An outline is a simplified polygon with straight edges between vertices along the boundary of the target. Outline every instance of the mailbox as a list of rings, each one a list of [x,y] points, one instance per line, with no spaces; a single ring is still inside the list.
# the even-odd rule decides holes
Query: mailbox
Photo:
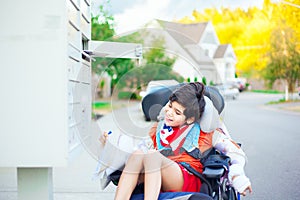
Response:
[[[30,0],[17,2],[17,7],[15,1],[8,1],[1,5],[0,37],[1,43],[0,50],[1,60],[0,75],[1,101],[0,108],[1,112],[0,141],[0,167],[16,167],[18,171],[19,199],[39,199],[33,197],[37,194],[28,192],[33,196],[28,197],[26,192],[22,193],[30,183],[34,187],[41,183],[51,186],[52,172],[52,167],[66,166],[75,149],[80,146],[79,134],[88,138],[91,115],[91,60],[85,55],[83,48],[88,47],[91,36],[90,5],[90,0],[43,0],[39,1]],[[37,176],[29,176],[32,172]]]

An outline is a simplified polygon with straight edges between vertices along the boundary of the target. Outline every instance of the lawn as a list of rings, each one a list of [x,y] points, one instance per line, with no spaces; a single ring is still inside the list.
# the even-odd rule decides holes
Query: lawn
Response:
[[[94,109],[106,109],[110,108],[111,104],[108,102],[93,102],[92,107]]]

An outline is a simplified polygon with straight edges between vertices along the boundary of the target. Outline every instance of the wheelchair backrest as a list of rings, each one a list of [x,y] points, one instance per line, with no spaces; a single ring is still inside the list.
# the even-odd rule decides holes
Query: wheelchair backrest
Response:
[[[219,115],[223,110],[225,105],[224,100],[217,88],[210,86],[205,86],[205,94],[204,92],[206,104],[204,112],[199,122],[202,130],[205,132],[209,132],[213,130],[219,126],[220,119]],[[163,87],[152,92],[147,94],[142,101],[142,108],[144,113],[152,120],[160,120],[163,116],[163,112],[161,112],[162,109],[168,101],[169,97],[173,91],[187,83],[181,83],[173,86]]]

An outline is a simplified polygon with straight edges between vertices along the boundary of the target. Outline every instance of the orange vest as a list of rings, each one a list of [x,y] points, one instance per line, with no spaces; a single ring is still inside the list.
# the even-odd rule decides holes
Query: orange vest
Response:
[[[168,156],[168,158],[178,163],[181,162],[183,162],[188,163],[188,164],[199,172],[202,173],[203,169],[203,166],[199,160],[194,158],[187,153],[187,152],[180,153],[182,154],[172,156]],[[208,150],[212,148],[212,140],[213,132],[207,133],[200,131],[200,136],[198,141],[199,147],[201,154]],[[150,130],[149,134],[153,142],[154,148],[157,149],[156,138],[156,131],[158,124],[156,122]]]

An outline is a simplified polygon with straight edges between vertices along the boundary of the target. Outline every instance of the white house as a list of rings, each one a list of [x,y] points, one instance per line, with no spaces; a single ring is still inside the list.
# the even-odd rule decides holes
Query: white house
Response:
[[[145,47],[151,45],[151,39],[155,37],[164,37],[166,52],[172,56],[177,57],[177,60],[174,66],[174,70],[180,73],[185,78],[189,78],[193,81],[196,76],[199,81],[204,77],[207,79],[207,83],[211,82],[216,83],[220,83],[230,79],[234,78],[235,72],[236,56],[230,44],[220,44],[218,37],[211,22],[206,22],[187,24],[166,21],[158,20],[153,20],[146,25],[145,29],[138,31],[144,34],[145,43]]]

